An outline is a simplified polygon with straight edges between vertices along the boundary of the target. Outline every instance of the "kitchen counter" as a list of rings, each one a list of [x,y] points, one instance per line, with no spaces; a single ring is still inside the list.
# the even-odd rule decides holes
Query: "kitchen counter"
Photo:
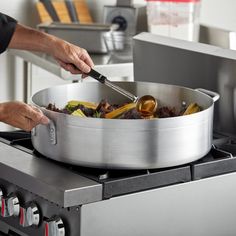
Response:
[[[81,76],[71,74],[59,66],[53,58],[43,53],[32,52],[20,50],[12,49],[7,50],[11,55],[19,57],[24,60],[24,101],[27,102],[31,94],[31,90],[30,89],[32,81],[32,76],[31,69],[32,65],[35,65],[57,76],[63,80],[74,82],[78,82],[80,80]],[[90,54],[94,62],[95,66],[95,70],[96,70],[112,79],[113,78],[118,77],[122,78],[126,78],[126,80],[133,80],[133,64],[132,59],[128,58],[116,58],[107,54],[98,54],[96,55]]]
[[[61,68],[56,62],[53,58],[45,54],[14,49],[10,49],[9,52],[12,55],[17,56],[23,59],[26,63],[31,63],[44,69],[60,77],[65,80],[78,80],[78,75],[73,75]],[[95,69],[104,74],[110,77],[126,77],[133,76],[133,64],[131,60],[125,60],[113,58],[107,54],[96,55],[90,54],[93,60],[95,65]]]

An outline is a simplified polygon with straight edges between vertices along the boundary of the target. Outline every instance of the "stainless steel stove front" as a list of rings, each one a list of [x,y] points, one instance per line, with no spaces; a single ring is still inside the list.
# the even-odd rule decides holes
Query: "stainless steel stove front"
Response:
[[[236,231],[236,172],[224,175],[185,183],[146,191],[114,198],[81,206],[81,220],[80,225],[81,229],[80,236],[129,236],[133,235],[138,236],[158,236],[156,235],[166,236],[236,236]]]
[[[0,231],[6,235],[53,236],[80,236],[81,205],[102,200],[102,185],[96,182],[75,173],[52,162],[42,158],[37,157],[4,143],[0,142],[0,223]]]
[[[235,222],[236,216],[236,193],[235,189],[236,183],[236,173],[231,173],[225,175],[179,184],[122,196],[96,202],[85,204],[77,207],[67,208],[63,208],[29,193],[21,192],[24,196],[28,196],[29,201],[32,195],[34,201],[38,204],[45,218],[55,212],[61,216],[65,222],[67,233],[64,235],[89,236],[145,236],[143,235],[154,236],[158,235],[165,236],[235,236],[236,232],[236,226]],[[0,231],[8,235],[19,235],[23,236],[32,235],[46,235],[42,227],[29,228],[23,231],[21,227],[11,227],[19,225],[18,217],[5,220],[0,217]],[[74,228],[68,231],[67,224]],[[50,235],[61,235],[59,234],[47,234]]]
[[[1,210],[0,223],[0,233],[7,235],[18,236],[16,235],[25,236],[61,236],[65,235],[76,236],[80,235],[80,206],[65,208],[61,206],[30,192],[1,179],[0,180],[0,184],[1,188],[6,195],[5,195],[4,199],[9,199],[6,193],[12,193],[11,196],[15,195],[19,199],[20,205],[20,210],[19,215],[14,216],[9,214],[7,206],[3,211],[3,207]],[[26,212],[22,210],[27,209],[33,204],[38,208],[38,224],[32,224],[32,217],[30,221],[30,219]],[[58,220],[61,220],[61,224],[57,224]]]

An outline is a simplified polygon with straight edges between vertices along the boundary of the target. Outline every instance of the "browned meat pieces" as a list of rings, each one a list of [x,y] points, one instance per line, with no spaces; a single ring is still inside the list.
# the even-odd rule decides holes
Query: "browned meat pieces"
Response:
[[[95,112],[95,110],[91,108],[88,108],[81,104],[77,105],[79,106],[76,106],[74,110],[80,109],[87,117],[93,117],[93,116]]]
[[[99,113],[100,113],[100,117],[104,118],[106,113],[108,113],[114,110],[115,108],[116,110],[116,106],[114,105],[109,104],[106,99],[102,99],[98,106],[97,105],[96,112]]]
[[[134,108],[126,112],[121,116],[118,118],[123,119],[142,119],[142,117],[140,113],[138,112],[136,108]]]
[[[49,103],[47,107],[46,108],[46,109],[57,112],[64,113],[63,110],[61,110],[54,105],[56,104]]]
[[[179,112],[178,113],[174,107],[168,107],[164,106],[166,107],[160,107],[157,111],[157,117],[160,118],[165,118],[178,116],[180,115]]]

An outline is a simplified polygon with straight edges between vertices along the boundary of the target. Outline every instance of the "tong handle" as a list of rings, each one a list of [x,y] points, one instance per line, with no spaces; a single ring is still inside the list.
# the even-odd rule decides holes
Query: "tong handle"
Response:
[[[93,78],[106,85],[112,89],[125,96],[134,102],[136,102],[138,98],[138,97],[129,92],[122,88],[117,85],[116,85],[109,80],[103,75],[96,71],[92,69],[91,69],[89,73],[87,73],[87,75],[92,77]]]
[[[92,69],[91,69],[89,73],[87,73],[87,75],[97,80],[102,83],[105,83],[105,79],[106,80],[108,79],[103,75],[96,71]]]

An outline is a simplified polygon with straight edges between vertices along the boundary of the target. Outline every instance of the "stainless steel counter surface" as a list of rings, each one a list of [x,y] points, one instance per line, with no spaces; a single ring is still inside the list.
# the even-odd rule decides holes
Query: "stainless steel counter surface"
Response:
[[[95,69],[104,74],[110,77],[126,77],[133,76],[133,66],[132,59],[128,58],[121,59],[113,57],[108,54],[99,54],[95,55],[91,54],[93,60],[95,65]],[[23,59],[27,63],[31,63],[44,69],[58,76],[64,80],[78,80],[78,75],[73,75],[61,68],[52,57],[42,53],[32,52],[20,50],[13,49],[9,49],[9,53],[12,55],[17,56]]]
[[[62,166],[56,165],[55,163],[44,158],[38,158],[31,154],[19,150],[1,142],[0,139],[0,171],[2,176],[10,182],[16,181],[17,185],[22,188],[28,190],[46,198],[47,199],[64,207],[74,206],[102,200],[102,185],[94,181],[73,172]]]
[[[81,79],[81,75],[73,75],[61,68],[53,58],[43,53],[32,52],[28,51],[13,49],[8,49],[9,54],[23,59],[23,84],[24,88],[23,95],[24,96],[23,101],[25,102],[29,102],[32,95],[32,65],[35,65],[53,74],[66,81],[77,82]],[[95,70],[97,70],[101,73],[109,77],[109,79],[115,78],[116,81],[118,76],[122,80],[133,80],[133,66],[132,57],[130,56],[119,58],[112,55],[106,54],[99,54],[95,55],[91,54],[92,59],[95,65]],[[88,78],[86,81],[93,80]]]

